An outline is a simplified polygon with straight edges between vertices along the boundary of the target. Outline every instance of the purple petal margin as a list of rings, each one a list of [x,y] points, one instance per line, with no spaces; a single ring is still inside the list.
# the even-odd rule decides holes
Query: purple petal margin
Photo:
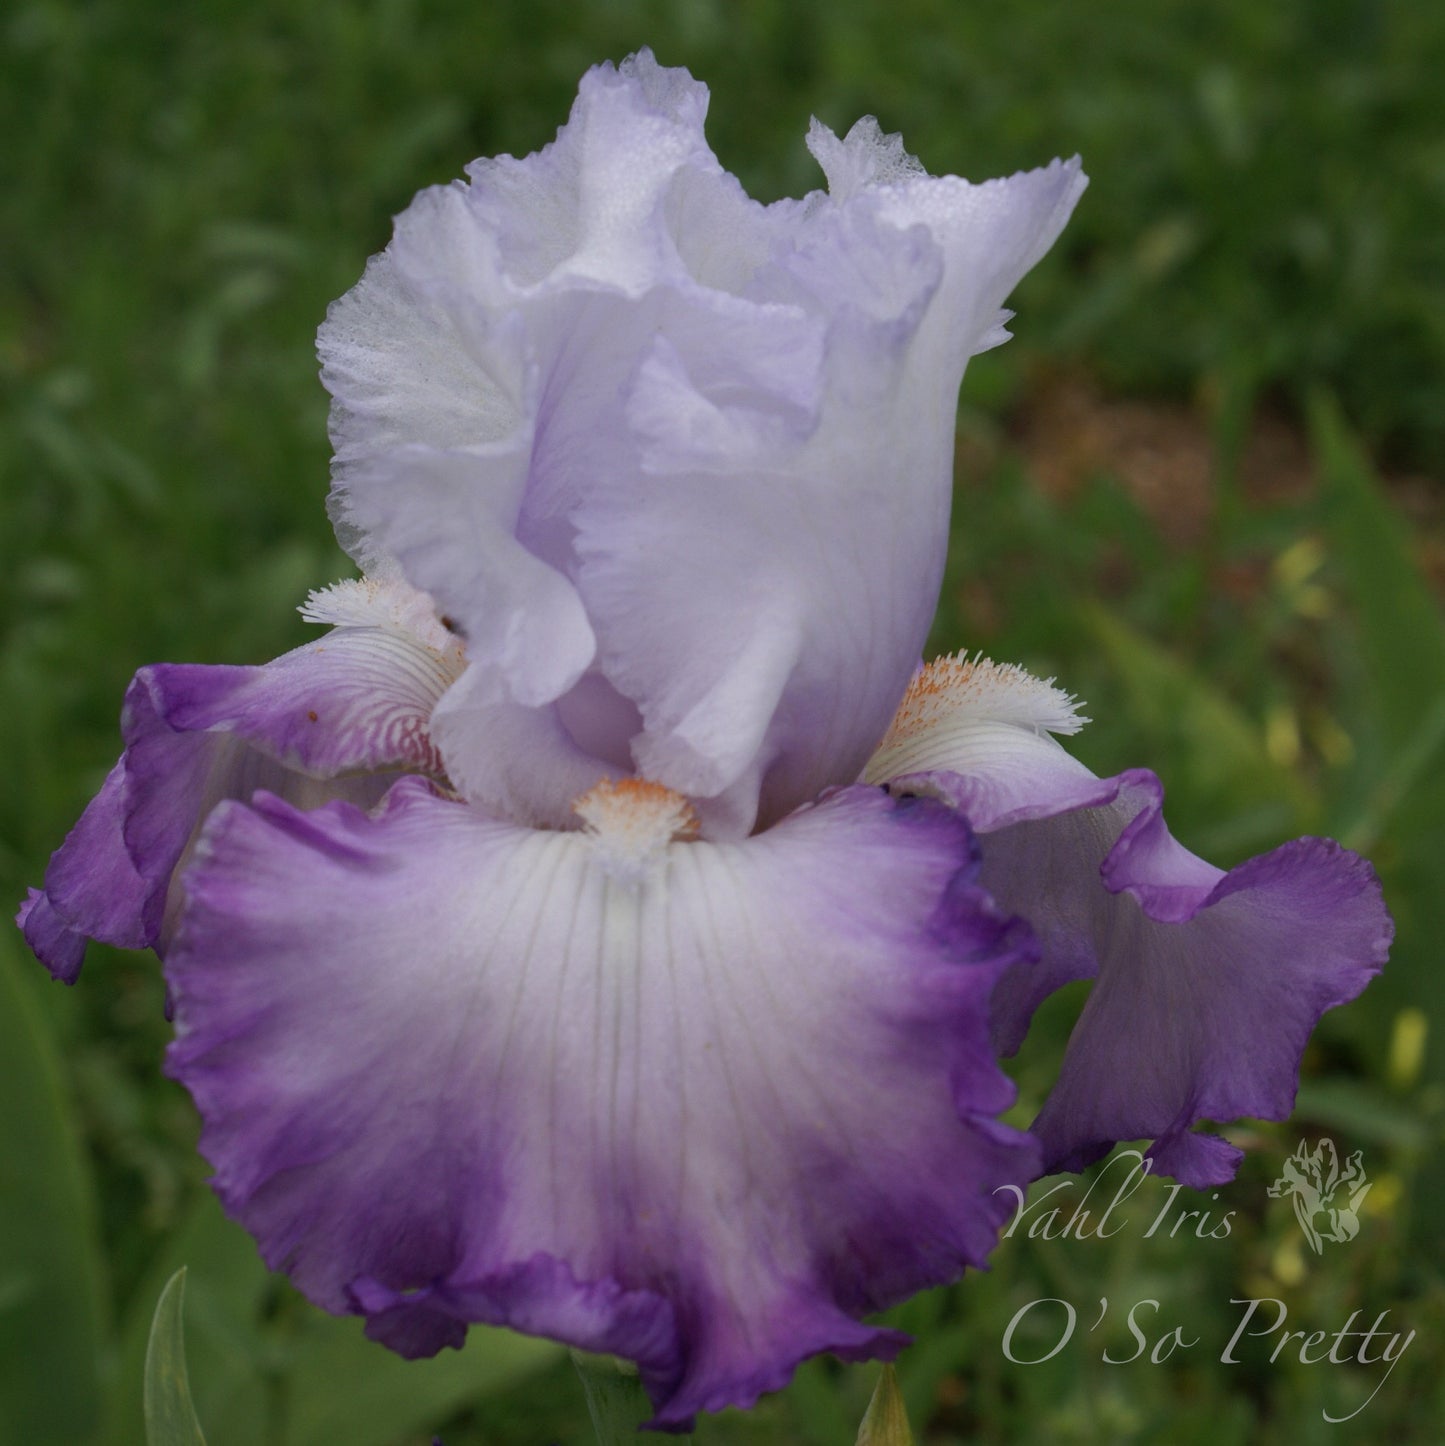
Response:
[[[439,773],[442,766],[426,729],[432,707],[452,679],[441,656],[398,628],[343,627],[262,667],[155,665],[140,670],[128,688],[121,720],[126,751],[50,863],[43,890],[31,890],[16,919],[30,947],[57,980],[74,983],[89,939],[127,948],[163,947],[179,899],[171,884],[205,815],[221,798],[246,798],[262,787],[308,807],[339,796],[366,805],[376,802],[400,769]]]
[[[749,1404],[821,1349],[857,1359],[893,1355],[903,1338],[857,1319],[986,1260],[1009,1206],[997,1188],[1033,1177],[1036,1142],[996,1121],[1014,1096],[989,1043],[989,1000],[1000,972],[1034,952],[1033,938],[979,889],[967,825],[946,807],[861,786],[839,792],[742,844],[673,843],[656,879],[618,883],[588,837],[500,824],[407,778],[371,816],[339,803],[306,814],[267,796],[214,811],[187,877],[187,909],[166,961],[178,1027],[168,1066],[195,1096],[222,1203],[257,1238],[265,1258],[326,1310],[366,1314],[369,1334],[410,1357],[460,1343],[469,1321],[503,1324],[637,1360],[663,1429],[682,1429],[696,1412]]]
[[[994,1040],[1005,1053],[1017,1048],[1039,1003],[1062,984],[1089,977],[1097,980],[1070,1039],[1057,1082],[1033,1126],[1049,1171],[1082,1168],[1123,1140],[1152,1139],[1153,1169],[1198,1189],[1225,1182],[1234,1176],[1242,1153],[1217,1136],[1192,1132],[1198,1120],[1286,1119],[1292,1111],[1305,1044],[1324,1012],[1355,999],[1386,961],[1394,929],[1370,863],[1328,839],[1300,838],[1224,873],[1188,851],[1171,836],[1163,818],[1163,787],[1153,772],[1133,769],[1110,779],[1067,778],[1065,787],[1040,766],[1048,789],[1031,791],[1027,777],[1010,780],[1016,821],[984,835],[982,881],[1002,906],[1030,920],[1043,948],[1039,965],[1007,973],[994,994]],[[919,789],[948,800],[966,814],[980,787],[991,800],[999,782],[936,770],[893,780],[894,790]],[[1042,766],[1058,751],[1052,743],[1038,747]]]

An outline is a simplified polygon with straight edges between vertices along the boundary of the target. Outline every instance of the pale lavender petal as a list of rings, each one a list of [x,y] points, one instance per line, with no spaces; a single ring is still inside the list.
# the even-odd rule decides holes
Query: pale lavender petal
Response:
[[[454,787],[479,807],[524,826],[563,829],[576,825],[571,802],[603,779],[629,773],[629,764],[612,762],[610,750],[595,742],[596,752],[582,746],[563,720],[561,703],[535,708],[488,698],[484,687],[479,698],[473,685],[482,675],[470,669],[440,702],[432,717],[432,734],[446,758],[447,775]]]
[[[719,798],[736,817],[738,833],[774,821],[831,783],[853,780],[887,723],[914,663],[935,603],[947,533],[952,415],[922,419],[899,389],[907,348],[939,276],[938,252],[924,233],[904,235],[861,218],[829,215],[819,220],[785,264],[851,278],[847,301],[835,296],[814,419],[805,437],[787,435],[785,402],[712,387],[691,360],[703,343],[665,353],[655,347],[629,398],[630,418],[641,443],[641,467],[598,480],[576,511],[581,590],[598,632],[601,663],[621,691],[639,700],[644,726],[633,751],[641,771],[697,798]],[[802,316],[805,287],[796,286],[794,300]],[[755,347],[767,344],[766,332],[756,325]]]
[[[326,1309],[368,1314],[371,1333],[409,1356],[458,1343],[469,1320],[501,1323],[637,1359],[666,1427],[781,1385],[801,1357],[826,1348],[855,1357],[892,1353],[901,1338],[856,1318],[985,1260],[1007,1206],[996,1187],[1029,1178],[1038,1163],[1031,1140],[995,1122],[1013,1094],[990,1054],[987,1011],[994,980],[1033,943],[974,886],[967,826],[946,808],[861,787],[845,791],[742,844],[665,843],[649,854],[589,809],[589,833],[533,832],[496,822],[405,779],[373,817],[339,804],[306,815],[267,797],[215,811],[189,875],[185,920],[166,961],[179,1030],[169,1067],[195,1095],[223,1203],[259,1240],[265,1257]]]
[[[865,117],[841,140],[814,120],[808,145],[828,176],[830,193],[847,201],[857,195],[895,226],[925,226],[943,251],[945,266],[939,301],[924,324],[918,354],[943,379],[942,386],[950,397],[970,356],[1007,340],[1005,298],[1054,244],[1088,183],[1077,158],[977,184],[955,176],[931,177],[903,149],[900,137],[883,134],[874,119]]]
[[[261,787],[307,808],[338,797],[369,806],[402,771],[442,774],[442,762],[427,729],[431,710],[463,669],[461,653],[435,622],[421,630],[404,614],[414,596],[409,589],[354,582],[312,597],[312,617],[348,619],[321,639],[260,667],[156,665],[139,670],[128,690],[121,720],[126,752],[49,865],[43,891],[32,891],[18,919],[32,948],[57,977],[72,983],[80,970],[87,938],[129,948],[164,947],[180,896],[174,884],[200,823],[222,798],[246,798]]]
[[[1198,1188],[1232,1178],[1240,1153],[1218,1137],[1191,1132],[1197,1120],[1286,1119],[1293,1106],[1304,1045],[1323,1012],[1356,997],[1386,960],[1393,928],[1370,864],[1329,840],[1302,838],[1224,872],[1192,854],[1171,836],[1164,822],[1160,781],[1143,769],[1100,780],[1069,756],[1047,731],[1072,731],[1080,724],[1070,698],[1015,669],[944,659],[923,672],[867,772],[868,779],[941,798],[960,810],[982,834],[983,882],[1003,906],[1029,919],[1044,949],[1039,966],[1006,974],[994,997],[996,1042],[1008,1053],[1018,1046],[1041,999],[1071,979],[1097,978],[1068,1046],[1059,1079],[1034,1125],[1049,1169],[1082,1167],[1121,1140],[1152,1138],[1154,1169]]]
[[[574,724],[599,686],[619,698],[635,726],[622,765],[697,799],[707,835],[733,838],[780,818],[826,786],[853,782],[901,696],[933,615],[947,534],[955,395],[967,356],[997,340],[1003,296],[1056,237],[1084,184],[1073,162],[979,187],[927,176],[870,122],[840,141],[818,128],[809,140],[828,173],[833,193],[760,207],[722,170],[703,137],[707,90],[645,53],[586,75],[567,126],[537,155],[475,163],[468,184],[425,191],[398,220],[393,243],[331,312],[320,338],[336,451],[334,510],[343,540],[364,561],[393,560],[458,621],[469,642],[465,697],[444,707],[438,734],[450,773],[471,799],[538,821],[566,817],[577,777],[612,775],[620,760]],[[495,714],[531,708],[546,742],[544,767],[499,757],[485,728]]]
[[[473,669],[488,669],[490,699],[544,707],[575,682],[592,657],[593,638],[575,593],[533,532],[545,526],[567,481],[552,470],[606,466],[607,416],[639,346],[654,334],[655,318],[629,302],[669,279],[687,279],[657,214],[672,177],[695,160],[716,169],[701,134],[707,92],[680,73],[664,72],[648,57],[619,71],[599,66],[584,79],[571,119],[554,144],[525,162],[506,158],[472,167],[472,184],[424,191],[399,219],[391,248],[369,268],[361,286],[333,306],[319,339],[325,382],[333,393],[332,431],[337,448],[335,512],[362,559],[393,557],[466,628]]]
[[[514,539],[532,452],[523,442],[509,441],[492,446],[445,450],[414,445],[358,460],[349,470],[345,519],[372,539],[455,620],[466,641],[471,689],[491,701],[544,707],[576,683],[596,653],[594,632],[574,587],[563,573]]]

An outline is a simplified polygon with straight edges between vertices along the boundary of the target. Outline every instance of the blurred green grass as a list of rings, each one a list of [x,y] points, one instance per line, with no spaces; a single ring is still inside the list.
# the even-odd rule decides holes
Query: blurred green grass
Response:
[[[136,0],[16,0],[0,20],[0,637],[0,883],[17,900],[113,761],[120,694],[135,667],[154,660],[263,661],[303,638],[294,603],[345,568],[325,522],[325,398],[314,376],[313,329],[419,186],[451,179],[473,155],[534,149],[552,136],[587,65],[646,44],[711,84],[713,147],[759,197],[802,192],[818,181],[800,141],[810,112],[839,127],[873,112],[934,170],[990,176],[1080,150],[1094,182],[1060,247],[1017,294],[1016,341],[975,363],[965,384],[954,545],[934,646],[982,648],[1056,676],[1091,705],[1079,752],[1100,772],[1145,762],[1165,777],[1176,833],[1223,864],[1302,831],[1333,832],[1372,853],[1401,927],[1392,967],[1356,1006],[1329,1017],[1310,1049],[1297,1124],[1239,1131],[1251,1155],[1223,1204],[1241,1212],[1228,1241],[1004,1242],[992,1273],[902,1310],[920,1340],[900,1365],[921,1442],[1442,1440],[1442,1052],[1445,1024],[1435,951],[1445,932],[1445,644],[1436,592],[1442,547],[1445,147],[1437,80],[1445,64],[1445,12],[1400,0],[1304,0],[961,6],[941,0],[636,4],[219,1],[194,14]],[[581,1395],[552,1357],[486,1345],[395,1388],[396,1410],[326,1414],[384,1371],[262,1275],[247,1242],[210,1213],[188,1100],[156,1072],[166,1036],[153,964],[97,950],[83,990],[54,989],[13,948],[0,951],[17,999],[0,1073],[12,1126],[0,1224],[0,1422],[29,1441],[134,1440],[137,1341],[179,1247],[190,1251],[194,1389],[212,1442],[447,1439],[449,1443],[586,1441]],[[1346,1427],[1323,1426],[1321,1402],[1359,1403],[1378,1376],[1191,1357],[1113,1368],[1082,1348],[1029,1368],[1002,1359],[1002,1327],[1031,1298],[1161,1300],[1160,1321],[1218,1331],[1232,1295],[1279,1294],[1299,1319],[1334,1327],[1356,1306],[1407,1319],[1420,1336],[1371,1405]],[[1301,1132],[1363,1148],[1377,1188],[1360,1239],[1319,1261],[1301,1260],[1291,1215],[1263,1192]],[[866,1404],[872,1374],[815,1362],[783,1397],[703,1425],[702,1442],[847,1443]],[[1023,1103],[1036,1105],[1068,1017],[1061,1007],[1017,1066]],[[1144,453],[1128,449],[1122,401],[1143,409]],[[66,1365],[36,1354],[43,1329],[73,1343]]]

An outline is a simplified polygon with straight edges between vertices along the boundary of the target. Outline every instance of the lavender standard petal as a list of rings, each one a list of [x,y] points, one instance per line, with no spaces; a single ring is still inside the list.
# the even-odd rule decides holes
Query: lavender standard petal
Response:
[[[617,772],[617,738],[592,732],[589,699],[604,687],[626,704],[633,727],[623,765],[696,799],[706,836],[736,838],[775,821],[828,785],[852,782],[888,721],[932,619],[947,533],[955,396],[967,357],[998,340],[1003,297],[1056,237],[1084,184],[1074,162],[976,187],[955,178],[930,179],[872,124],[839,141],[818,127],[809,140],[829,174],[831,193],[765,207],[750,201],[705,144],[706,89],[647,54],[589,72],[557,141],[534,156],[475,163],[468,184],[421,193],[356,289],[333,307],[319,338],[336,447],[334,509],[343,542],[365,561],[393,560],[466,627],[471,668],[460,692],[439,710],[437,733],[451,778],[474,803],[552,825],[565,819],[579,779]],[[491,746],[490,721],[513,708],[538,714],[535,770]]]

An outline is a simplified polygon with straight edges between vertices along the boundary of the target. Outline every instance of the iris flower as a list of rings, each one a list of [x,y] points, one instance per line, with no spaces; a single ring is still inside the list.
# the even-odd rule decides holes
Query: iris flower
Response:
[[[1303,839],[1222,874],[1170,839],[1152,773],[1096,779],[1055,741],[1081,724],[1071,698],[1016,669],[956,657],[917,669],[943,574],[956,393],[969,356],[1005,338],[1003,299],[1060,232],[1085,183],[1075,161],[983,184],[931,177],[870,119],[840,138],[815,122],[807,140],[829,189],[763,207],[721,169],[703,138],[706,89],[645,53],[585,76],[569,122],[538,155],[475,162],[466,182],[422,192],[319,334],[335,451],[332,518],[364,576],[312,595],[303,612],[329,632],[263,667],[151,666],[136,674],[123,710],[124,754],[19,916],[30,945],[59,979],[76,978],[88,938],[161,953],[176,1030],[167,1066],[196,1099],[217,1194],[275,1267],[325,1310],[363,1314],[369,1335],[409,1357],[460,1344],[471,1321],[505,1325],[635,1360],[664,1429],[779,1386],[806,1355],[891,1356],[905,1338],[863,1317],[985,1261],[1018,1187],[1049,1169],[1078,1167],[1121,1139],[1152,1138],[1155,1167],[1197,1186],[1230,1178],[1238,1152],[1195,1122],[1288,1114],[1304,1043],[1322,1011],[1355,996],[1383,960],[1391,929],[1370,866],[1328,841]],[[1015,1092],[998,1065],[1049,992],[1085,976],[1096,980],[1043,1111],[1030,1132],[999,1123]]]

